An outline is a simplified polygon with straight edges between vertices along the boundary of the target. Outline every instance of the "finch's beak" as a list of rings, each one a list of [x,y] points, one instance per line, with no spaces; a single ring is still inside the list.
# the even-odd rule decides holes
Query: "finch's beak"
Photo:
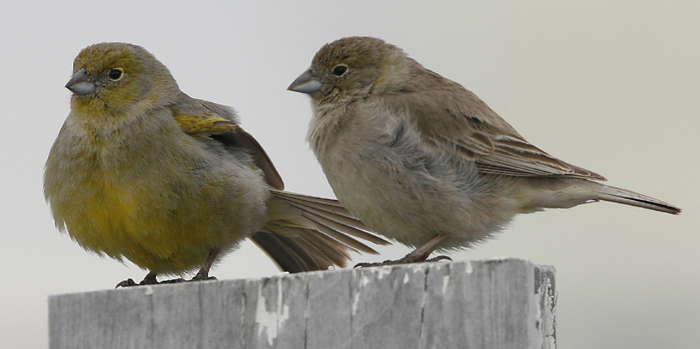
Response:
[[[298,77],[288,88],[288,90],[302,93],[311,94],[315,92],[320,90],[323,85],[313,74],[311,68]]]
[[[85,68],[82,68],[72,76],[65,86],[68,89],[76,95],[83,96],[92,93],[96,92],[96,85],[90,81],[90,76],[87,72]]]

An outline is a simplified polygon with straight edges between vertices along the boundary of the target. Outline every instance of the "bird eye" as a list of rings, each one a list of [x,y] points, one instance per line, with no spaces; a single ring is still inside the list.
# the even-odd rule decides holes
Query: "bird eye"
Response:
[[[119,68],[114,68],[109,71],[108,76],[110,79],[115,80],[115,81],[120,79],[123,75],[123,69]]]
[[[348,68],[348,66],[344,64],[340,64],[336,66],[335,66],[332,71],[332,74],[338,77],[342,76],[347,72]]]

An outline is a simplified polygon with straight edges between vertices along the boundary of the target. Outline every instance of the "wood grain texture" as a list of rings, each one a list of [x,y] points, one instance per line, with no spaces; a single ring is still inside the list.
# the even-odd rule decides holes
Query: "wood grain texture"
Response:
[[[555,268],[517,259],[494,260],[420,264],[282,275],[258,279],[217,281],[140,287],[53,296],[49,297],[50,345],[51,349],[76,348],[328,348],[358,349],[373,348],[522,348],[556,349],[555,323]]]

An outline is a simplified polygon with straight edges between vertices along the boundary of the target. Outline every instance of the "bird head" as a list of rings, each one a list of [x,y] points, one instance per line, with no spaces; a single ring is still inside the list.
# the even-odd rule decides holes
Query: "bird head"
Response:
[[[400,89],[409,75],[408,73],[414,61],[407,57],[403,50],[380,39],[369,37],[346,37],[324,45],[316,54],[309,69],[302,74],[289,86],[288,90],[309,94],[314,102],[319,105],[363,97],[373,94],[385,93]]]
[[[65,86],[73,93],[71,105],[74,111],[100,115],[106,112],[118,115],[140,105],[163,105],[171,102],[168,97],[177,95],[171,91],[178,91],[177,84],[166,67],[147,51],[141,47],[125,43],[99,43],[83,49],[75,59],[73,66],[73,75]]]

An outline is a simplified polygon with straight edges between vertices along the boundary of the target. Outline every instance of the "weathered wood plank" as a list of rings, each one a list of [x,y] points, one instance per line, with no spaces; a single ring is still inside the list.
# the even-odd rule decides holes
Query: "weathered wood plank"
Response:
[[[53,296],[49,300],[51,349],[74,348],[407,348],[533,348],[555,349],[555,269],[516,259],[495,260],[421,264],[284,275],[252,280],[233,280],[152,286]]]
[[[316,277],[308,277],[308,284],[307,343],[307,348],[328,348],[349,349],[352,345],[352,306],[351,285],[353,279],[348,277],[348,272],[328,272],[318,273]]]
[[[203,314],[200,303],[199,285],[195,283],[187,284],[176,287],[152,287],[152,293],[149,298],[152,303],[153,324],[152,341],[152,347],[156,349],[177,348],[197,348],[202,339],[201,335]]]
[[[353,273],[354,281],[351,286],[352,294],[352,347],[356,349],[375,348],[413,348],[419,343],[421,334],[422,306],[425,288],[425,267],[418,265],[410,265],[403,267],[385,267],[361,269]]]
[[[202,318],[202,338],[206,339],[202,344],[202,349],[225,348],[244,348],[243,335],[244,294],[243,289],[243,283],[235,280],[226,280],[224,281],[209,283],[200,288],[201,295],[202,313],[205,314]]]
[[[523,338],[531,338],[529,331],[532,326],[524,326],[523,321],[531,321],[534,326],[537,306],[529,301],[533,294],[526,290],[534,290],[534,265],[522,263],[510,263],[504,260],[475,265],[470,262],[455,264],[446,264],[430,269],[428,276],[429,289],[424,310],[425,314],[425,339],[422,348],[431,348],[523,348]],[[529,344],[527,348],[542,347]]]
[[[539,296],[540,314],[536,328],[540,331],[536,336],[543,338],[542,349],[556,349],[556,304],[557,296],[555,284],[555,279],[556,271],[554,267],[549,265],[537,265],[535,277],[535,293]]]

